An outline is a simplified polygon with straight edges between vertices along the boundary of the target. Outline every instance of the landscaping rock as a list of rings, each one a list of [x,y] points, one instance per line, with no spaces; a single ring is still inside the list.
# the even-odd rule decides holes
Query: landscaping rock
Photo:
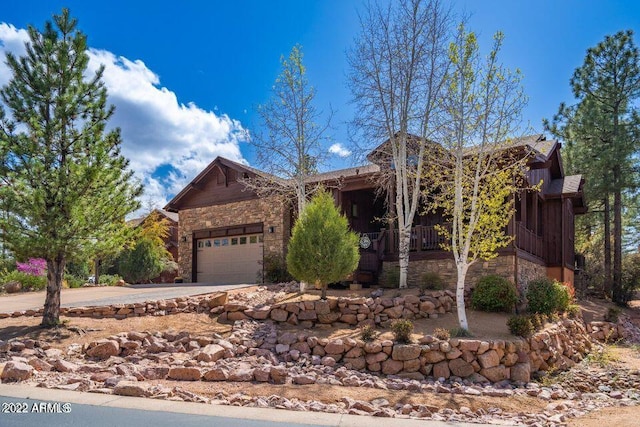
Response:
[[[208,344],[201,350],[197,357],[197,360],[203,362],[214,362],[220,359],[224,356],[226,349],[222,346],[218,344]]]
[[[121,381],[113,388],[113,393],[117,395],[125,396],[140,397],[147,396],[149,391],[149,385],[143,383],[127,381]]]
[[[393,360],[402,361],[417,359],[420,355],[421,351],[421,347],[417,345],[396,345],[393,347],[392,358]]]
[[[4,381],[23,381],[30,378],[34,372],[34,368],[30,365],[22,362],[10,361],[5,364],[4,368],[0,377]]]
[[[198,368],[192,367],[173,367],[169,369],[168,376],[170,379],[186,381],[195,381],[200,380],[201,376],[201,372]]]
[[[118,342],[111,340],[100,342],[94,342],[89,345],[89,348],[86,353],[88,357],[92,357],[98,359],[106,359],[112,356],[117,356],[120,352],[120,348]]]

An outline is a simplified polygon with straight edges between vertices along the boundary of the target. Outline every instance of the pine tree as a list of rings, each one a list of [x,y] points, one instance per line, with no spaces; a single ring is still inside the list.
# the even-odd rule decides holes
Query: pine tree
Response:
[[[358,238],[357,234],[349,230],[347,218],[335,207],[333,197],[327,191],[320,191],[312,199],[296,222],[288,247],[287,260],[287,267],[292,276],[301,281],[320,285],[322,289],[322,299],[326,299],[326,292],[328,284],[342,280],[356,269],[359,259]]]
[[[608,36],[595,47],[588,49],[583,65],[576,69],[570,83],[578,104],[569,108],[561,106],[561,111],[554,119],[553,124],[545,123],[555,133],[567,136],[573,144],[583,172],[596,182],[588,188],[594,189],[594,197],[602,201],[604,214],[605,244],[604,250],[605,270],[609,265],[610,250],[607,246],[611,213],[613,214],[613,234],[612,296],[613,302],[624,304],[622,288],[623,206],[624,194],[638,188],[637,157],[640,147],[640,141],[637,136],[640,128],[640,117],[637,111],[637,102],[640,95],[640,53],[633,40],[633,31],[619,31],[614,36]]]
[[[29,40],[26,44],[26,55],[19,58],[7,53],[6,61],[12,74],[10,82],[0,90],[0,96],[4,105],[0,112],[0,175],[3,181],[0,187],[0,210],[6,210],[7,215],[0,219],[7,245],[19,258],[42,257],[47,261],[47,289],[42,322],[42,326],[49,327],[59,324],[60,295],[65,265],[70,261],[87,259],[96,251],[103,251],[122,244],[128,232],[123,220],[126,215],[139,207],[136,197],[141,193],[141,188],[131,183],[132,173],[127,170],[128,162],[120,153],[121,139],[119,129],[106,132],[106,126],[115,109],[107,104],[107,92],[102,79],[102,67],[93,76],[87,77],[88,61],[86,36],[77,29],[77,20],[71,18],[66,8],[60,15],[54,15],[53,22],[47,22],[42,33],[32,26],[28,28]]]

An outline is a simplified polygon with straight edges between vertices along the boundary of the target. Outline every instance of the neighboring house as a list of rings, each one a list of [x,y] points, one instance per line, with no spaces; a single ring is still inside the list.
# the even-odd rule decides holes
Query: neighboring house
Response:
[[[179,232],[179,215],[176,213],[161,209],[155,209],[150,213],[143,217],[132,219],[126,222],[131,226],[137,227],[143,224],[147,219],[154,212],[158,213],[160,217],[168,221],[169,231],[168,237],[164,239],[166,249],[172,256],[173,260],[177,262],[179,257],[179,244],[178,240]],[[154,283],[168,283],[173,282],[178,273],[176,272],[164,272],[160,275],[150,281]]]
[[[245,187],[241,180],[263,174],[263,172],[223,158],[218,157],[166,206],[166,210],[180,214],[179,266],[185,281],[220,283],[253,283],[260,279],[261,260],[266,252],[285,252],[293,221],[293,215],[290,207],[271,198],[261,198]],[[542,181],[540,192],[524,191],[516,196],[516,212],[507,229],[515,241],[491,261],[479,261],[470,269],[469,280],[472,284],[480,276],[493,273],[509,278],[521,286],[533,278],[547,275],[562,281],[573,282],[575,258],[574,245],[574,215],[586,212],[582,188],[584,181],[581,176],[565,176],[560,153],[561,144],[555,140],[546,140],[543,135],[534,135],[517,141],[530,155],[527,183],[532,187]],[[324,183],[333,188],[335,200],[349,220],[352,230],[361,233],[361,259],[355,278],[360,282],[375,283],[384,279],[386,270],[397,268],[398,231],[381,220],[386,214],[385,192],[381,197],[376,187],[376,177],[380,171],[380,166],[373,164],[315,175],[309,184]],[[434,226],[444,222],[440,214],[416,214],[412,233],[409,274],[409,283],[418,283],[424,272],[436,272],[449,284],[454,285],[456,272],[451,254],[440,249],[441,239]]]

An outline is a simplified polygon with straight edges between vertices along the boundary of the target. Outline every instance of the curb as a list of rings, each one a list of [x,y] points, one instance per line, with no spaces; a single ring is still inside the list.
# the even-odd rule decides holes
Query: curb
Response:
[[[375,423],[382,423],[387,427],[476,427],[491,424],[459,423],[425,420],[390,418],[381,419],[364,416],[315,412],[304,412],[278,409],[245,407],[161,400],[94,393],[77,392],[64,390],[40,388],[22,385],[0,384],[0,396],[41,401],[53,401],[63,403],[79,404],[106,407],[122,408],[151,411],[157,411],[248,420],[258,420],[285,423],[305,424],[342,427],[368,427]]]

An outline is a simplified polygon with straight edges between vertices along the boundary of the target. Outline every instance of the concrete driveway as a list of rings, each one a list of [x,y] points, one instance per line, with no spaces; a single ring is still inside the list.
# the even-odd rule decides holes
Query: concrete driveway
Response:
[[[251,286],[247,284],[233,285],[215,285],[199,283],[185,283],[181,284],[141,285],[132,285],[121,287],[93,287],[69,289],[63,289],[61,293],[61,307],[100,306],[114,304],[123,304],[158,300],[220,292]],[[25,310],[36,310],[44,306],[46,291],[39,291],[26,293],[10,294],[0,297],[0,313],[4,313]]]

